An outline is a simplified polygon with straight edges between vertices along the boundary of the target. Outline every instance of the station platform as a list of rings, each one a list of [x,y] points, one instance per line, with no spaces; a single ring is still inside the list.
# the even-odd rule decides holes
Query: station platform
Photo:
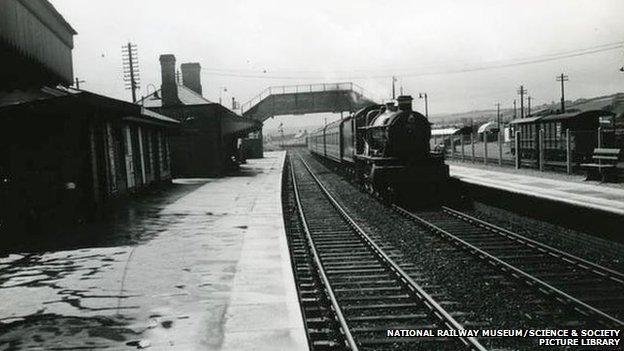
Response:
[[[563,203],[580,207],[588,208],[613,214],[624,216],[624,188],[605,186],[583,182],[579,176],[576,181],[534,176],[520,173],[510,169],[502,169],[498,170],[493,167],[488,168],[464,166],[459,164],[449,163],[450,172],[451,176],[455,177],[466,183],[497,189]]]
[[[251,160],[236,174],[225,178],[176,180],[168,192],[159,197],[137,201],[124,215],[100,228],[99,233],[108,232],[108,236],[80,246],[49,249],[36,253],[16,253],[0,258],[0,330],[0,345],[9,345],[16,349],[83,349],[220,350],[308,350],[308,345],[295,285],[282,216],[281,197],[281,181],[285,152],[266,152],[263,159]],[[94,232],[86,231],[80,235],[95,236]]]

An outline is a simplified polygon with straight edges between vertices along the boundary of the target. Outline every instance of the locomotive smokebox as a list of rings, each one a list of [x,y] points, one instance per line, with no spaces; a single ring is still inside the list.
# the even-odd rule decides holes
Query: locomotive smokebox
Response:
[[[409,112],[413,111],[412,110],[412,104],[413,98],[409,95],[402,95],[397,98],[398,106],[399,110]]]

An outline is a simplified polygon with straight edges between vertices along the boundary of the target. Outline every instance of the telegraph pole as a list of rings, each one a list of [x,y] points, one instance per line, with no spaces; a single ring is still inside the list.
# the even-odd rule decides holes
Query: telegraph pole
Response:
[[[80,83],[84,83],[86,81],[82,80],[78,80],[80,79],[77,77],[75,79],[75,85],[76,89],[80,90]]]
[[[131,90],[132,94],[132,100],[134,104],[136,101],[136,90],[139,89],[139,72],[138,65],[137,48],[136,44],[129,43],[128,41],[127,45],[122,46],[122,57],[124,73],[124,77],[123,78],[126,84],[126,89]]]
[[[500,125],[501,127],[500,118],[500,103],[498,103],[496,104],[497,110],[497,126],[500,133]]]
[[[567,75],[564,75],[564,73],[561,73],[560,75],[556,77],[556,81],[560,81],[561,83],[561,113],[565,113],[565,105],[564,86],[564,82],[569,80]]]
[[[395,95],[395,83],[397,80],[398,79],[394,76],[392,76],[392,100],[395,100],[396,96]]]
[[[530,96],[527,97],[528,103],[527,116],[530,116],[531,114],[531,103],[532,97]]]
[[[517,117],[517,108],[516,99],[514,99],[513,104],[513,112],[514,110],[513,114],[515,120]]]
[[[524,96],[527,92],[523,85],[521,85],[519,90],[517,91],[520,96],[520,117],[521,119],[524,118]]]

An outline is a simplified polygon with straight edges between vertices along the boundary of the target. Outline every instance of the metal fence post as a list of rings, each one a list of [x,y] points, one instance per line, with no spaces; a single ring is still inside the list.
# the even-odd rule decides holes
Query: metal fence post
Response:
[[[597,131],[597,147],[600,148],[602,147],[602,127],[599,127]]]
[[[544,130],[540,128],[538,136],[538,142],[539,154],[538,152],[539,157],[538,161],[539,165],[539,170],[542,171],[544,170]]]
[[[450,136],[451,150],[451,158],[454,158],[455,156],[455,142],[454,144],[455,139],[454,135],[452,135]]]
[[[464,149],[464,140],[463,135],[460,135],[461,154],[461,161],[464,161],[465,154]]]
[[[515,144],[515,168],[518,169],[520,168],[520,147],[519,149],[520,143],[520,131],[516,131],[515,134],[514,142]]]
[[[487,165],[487,160],[488,154],[487,143],[488,131],[484,131],[483,134],[484,155],[483,159],[484,165]]]
[[[502,166],[502,147],[501,132],[499,128],[498,135],[497,141],[498,139],[499,156],[498,160],[499,166]]]
[[[572,174],[572,164],[571,143],[571,139],[570,130],[566,128],[566,164],[567,172],[568,174]]]
[[[472,162],[475,162],[475,151],[474,138],[474,134],[472,131],[470,135],[471,139],[471,143],[472,155],[472,159],[471,157]]]

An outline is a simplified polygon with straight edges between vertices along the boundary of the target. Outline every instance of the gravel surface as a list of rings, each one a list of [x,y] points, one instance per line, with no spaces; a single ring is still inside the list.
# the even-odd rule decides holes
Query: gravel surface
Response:
[[[355,188],[339,176],[322,165],[303,151],[309,164],[319,171],[317,174],[339,201],[355,216],[357,221],[377,239],[387,242],[387,247],[391,247],[403,253],[404,260],[415,265],[410,271],[411,277],[417,277],[425,289],[435,291],[451,298],[445,305],[453,305],[453,310],[464,311],[476,327],[502,328],[533,328],[546,327],[551,328],[582,325],[581,317],[559,308],[557,304],[547,300],[524,285],[502,275],[499,271],[456,248],[447,241],[433,235]],[[518,349],[534,349],[533,340],[494,339],[482,341],[488,346],[513,346]],[[578,323],[567,323],[576,319]]]
[[[527,217],[518,215],[508,211],[480,203],[474,203],[474,209],[469,211],[463,210],[463,212],[516,233],[541,242],[590,261],[595,262],[615,270],[624,271],[624,245],[584,233]]]

